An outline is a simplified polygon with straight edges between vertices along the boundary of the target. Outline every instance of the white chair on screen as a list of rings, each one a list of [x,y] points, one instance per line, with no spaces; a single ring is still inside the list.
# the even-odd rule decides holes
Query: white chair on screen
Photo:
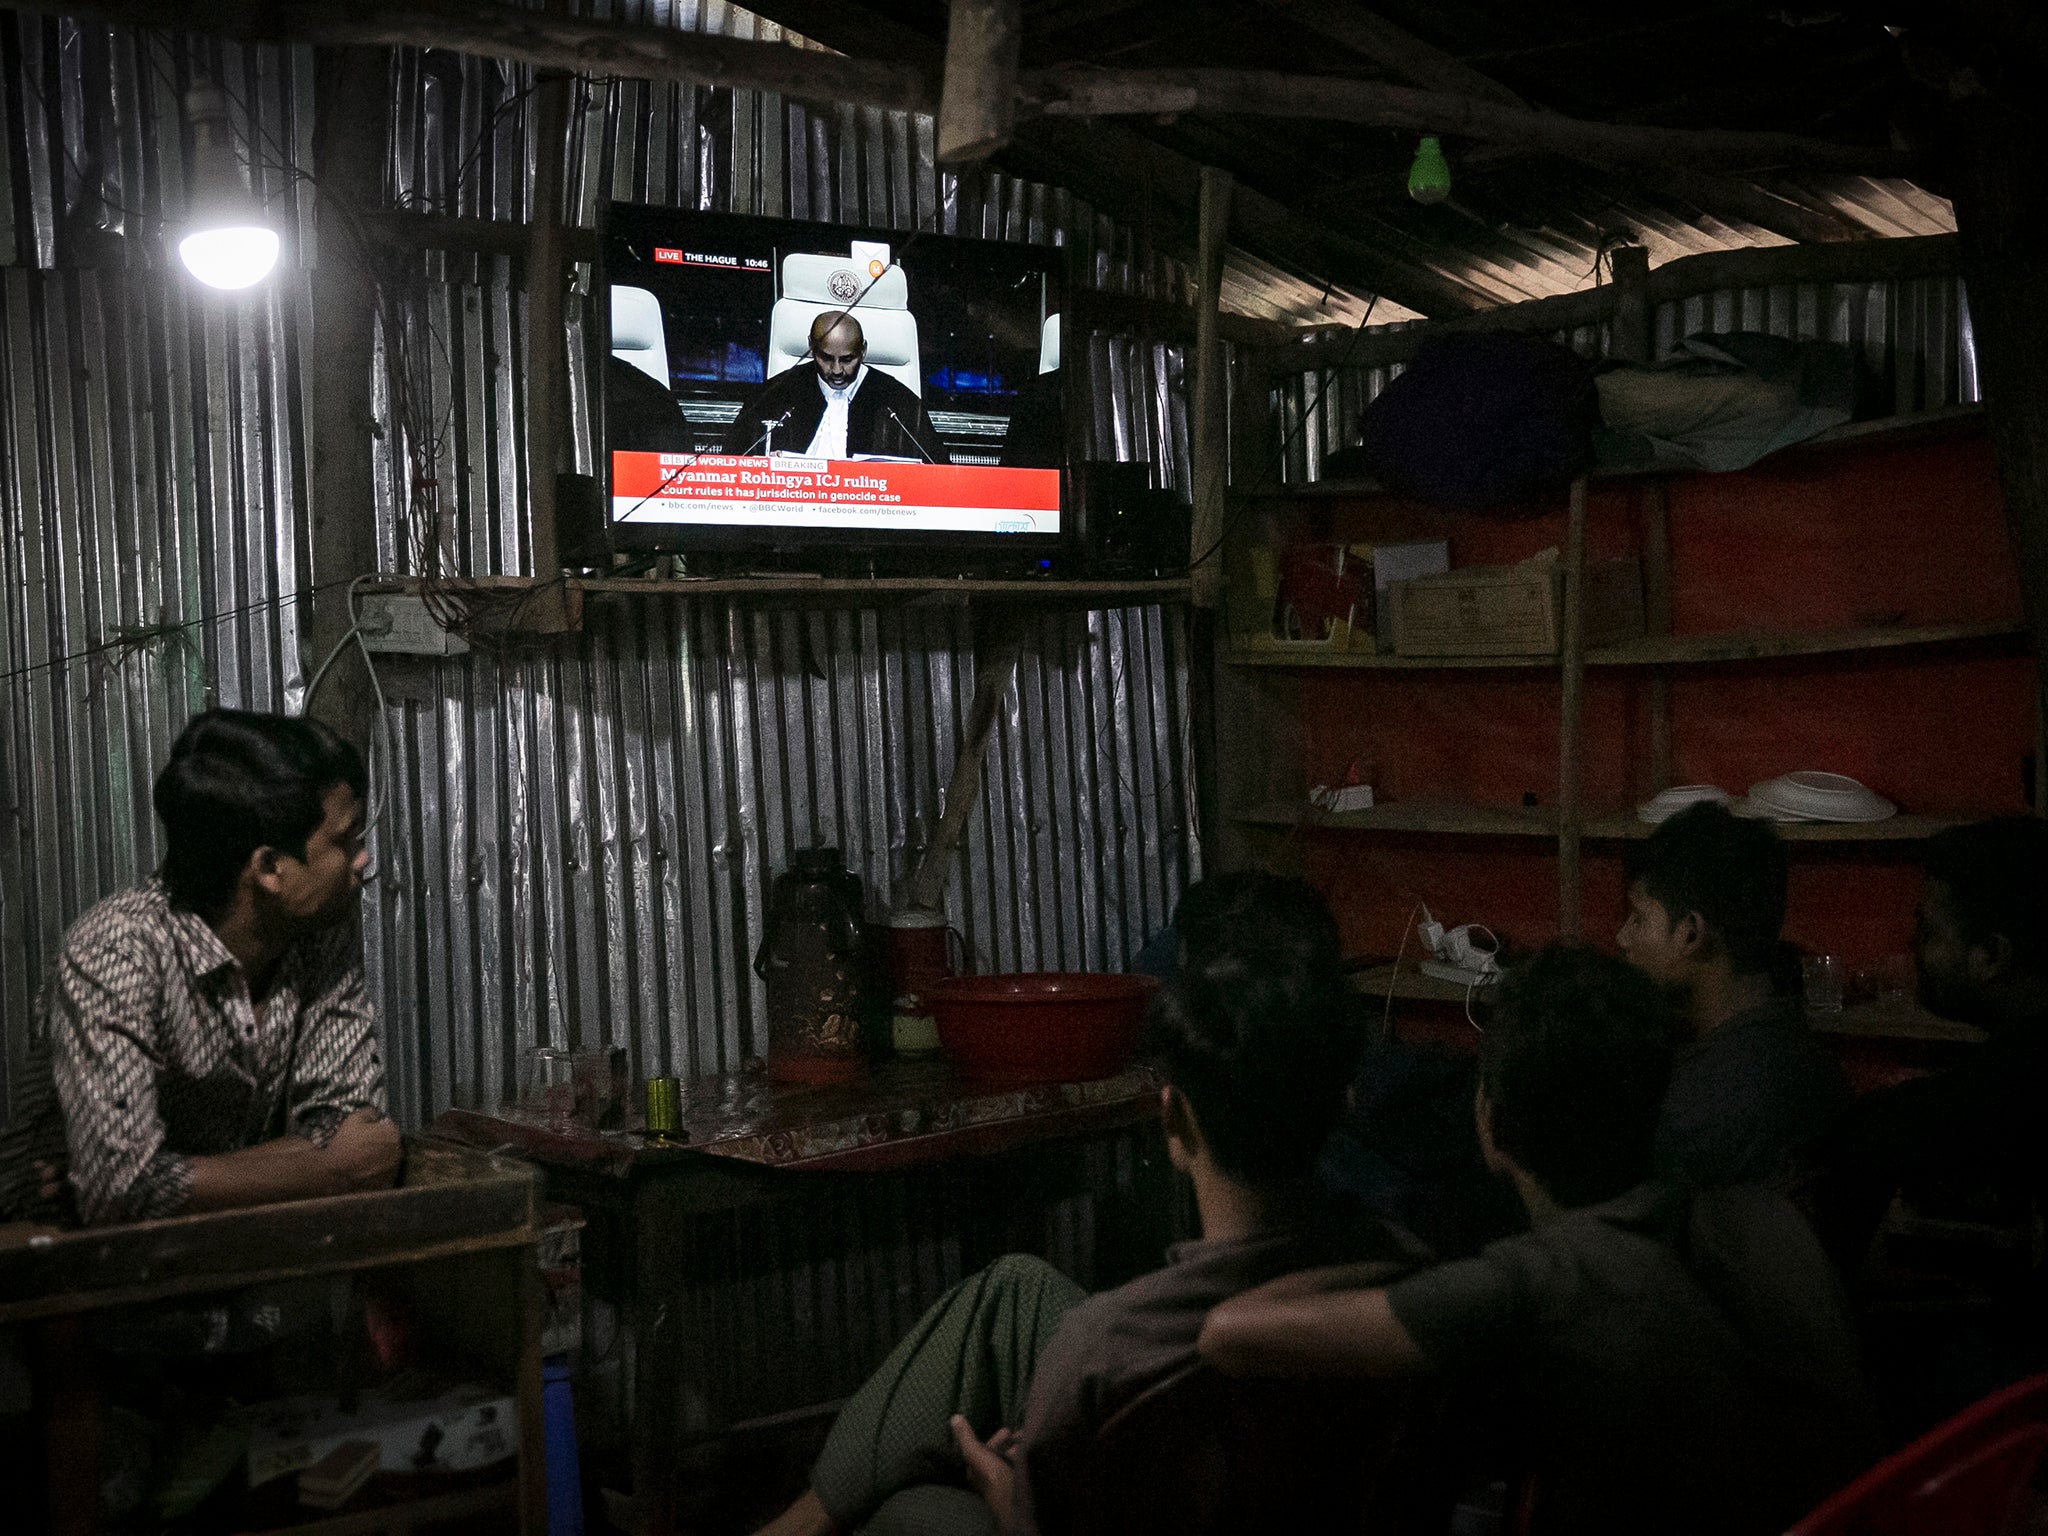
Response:
[[[612,348],[613,355],[648,375],[666,391],[672,388],[667,356],[664,323],[659,301],[651,291],[635,286],[613,285],[610,289]]]
[[[1055,314],[1043,321],[1038,371],[1041,375],[1058,371],[1061,366],[1061,315]]]
[[[771,378],[808,358],[810,326],[819,315],[846,311],[850,303],[867,343],[866,364],[896,379],[922,397],[918,325],[907,306],[907,279],[900,265],[888,265],[885,246],[882,255],[849,257],[823,254],[788,254],[782,261],[782,294],[771,311],[767,377]],[[871,263],[883,263],[879,277],[874,274]]]

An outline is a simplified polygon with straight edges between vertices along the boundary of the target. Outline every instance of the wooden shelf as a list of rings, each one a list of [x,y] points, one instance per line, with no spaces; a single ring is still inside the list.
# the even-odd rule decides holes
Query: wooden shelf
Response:
[[[1833,1014],[1809,1015],[1808,1023],[1817,1033],[1844,1039],[1892,1040],[1964,1045],[1980,1043],[1986,1038],[1983,1031],[1972,1026],[1936,1017],[1915,1007],[1860,1005]],[[1411,960],[1398,965],[1382,964],[1356,969],[1348,975],[1352,989],[1362,995],[1384,999],[1391,988],[1394,997],[1404,1000],[1463,1005],[1468,995],[1466,986],[1422,975]]]
[[[1975,1026],[1936,1017],[1913,1006],[1904,1007],[1868,1004],[1848,1007],[1834,1014],[1809,1015],[1809,1025],[1818,1033],[1843,1038],[1895,1040],[1959,1044],[1981,1043],[1987,1035]]]
[[[1757,463],[1764,466],[1781,456],[1842,445],[1879,443],[1887,439],[1906,439],[1980,430],[1989,422],[1985,406],[1978,404],[1963,404],[1859,422],[1846,423],[1781,449]],[[1358,479],[1274,485],[1258,491],[1233,492],[1246,499],[1279,500],[1302,498],[1356,499],[1394,494],[1372,479]],[[1661,476],[1710,474],[1716,471],[1659,465],[1595,466],[1588,478],[1595,482]]]
[[[1649,637],[1588,650],[1585,660],[1588,667],[1660,667],[1707,666],[2024,639],[2025,631],[2016,621],[1851,628],[1800,632],[1750,631]],[[1560,663],[1557,657],[1412,657],[1370,653],[1248,649],[1232,651],[1229,665],[1256,668],[1395,670],[1541,669],[1555,671]]]
[[[1363,995],[1385,999],[1391,987],[1394,996],[1406,1000],[1464,1004],[1468,998],[1468,988],[1463,984],[1444,981],[1421,974],[1412,961],[1402,961],[1399,966],[1384,964],[1353,970],[1348,977],[1353,990]]]
[[[664,579],[629,577],[573,577],[544,580],[528,577],[493,576],[449,581],[444,586],[458,596],[466,590],[493,595],[510,595],[555,586],[589,595],[776,599],[850,605],[883,605],[924,600],[1051,602],[1114,605],[1186,601],[1191,586],[1186,578],[1115,580],[896,578],[852,579],[767,576],[730,578]],[[417,588],[417,579],[395,577],[366,587],[370,591],[403,591]]]
[[[1239,812],[1231,819],[1244,826],[1383,834],[1412,834],[1509,837],[1556,837],[1558,830],[1556,812],[1549,808],[1500,807],[1434,802],[1399,802],[1351,812],[1322,812],[1304,801],[1297,805],[1270,803]],[[1871,823],[1771,822],[1780,837],[1793,842],[1880,843],[1919,841],[1960,823],[1958,818],[1901,815]],[[1597,840],[1634,840],[1648,837],[1654,828],[1629,811],[1588,815],[1582,830],[1585,838]]]

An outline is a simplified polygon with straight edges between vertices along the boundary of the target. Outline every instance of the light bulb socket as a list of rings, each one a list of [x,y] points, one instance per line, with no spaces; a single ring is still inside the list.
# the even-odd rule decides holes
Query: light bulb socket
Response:
[[[189,167],[188,230],[262,222],[262,208],[251,192],[246,167],[236,153],[225,94],[216,85],[201,82],[186,94],[186,111],[192,134],[192,156]]]

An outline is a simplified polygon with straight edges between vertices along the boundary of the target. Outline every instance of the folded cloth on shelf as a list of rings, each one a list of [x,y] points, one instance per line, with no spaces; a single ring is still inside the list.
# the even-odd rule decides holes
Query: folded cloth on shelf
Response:
[[[1760,332],[1694,334],[1679,343],[1672,356],[1657,365],[1612,367],[1596,376],[1602,426],[1594,438],[1602,465],[1651,465],[1724,471],[1743,468],[1770,453],[1853,419],[1856,381],[1853,356],[1847,347],[1825,341],[1796,341]]]

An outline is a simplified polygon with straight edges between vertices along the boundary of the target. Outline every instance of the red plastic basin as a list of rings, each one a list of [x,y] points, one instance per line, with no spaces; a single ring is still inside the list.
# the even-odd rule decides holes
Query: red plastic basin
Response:
[[[984,1081],[1011,1083],[1076,1082],[1114,1076],[1128,1064],[1136,1048],[1147,1002],[1159,983],[1151,976],[1067,973],[1035,973],[952,978],[933,985],[927,995],[942,1046],[965,1076]]]

